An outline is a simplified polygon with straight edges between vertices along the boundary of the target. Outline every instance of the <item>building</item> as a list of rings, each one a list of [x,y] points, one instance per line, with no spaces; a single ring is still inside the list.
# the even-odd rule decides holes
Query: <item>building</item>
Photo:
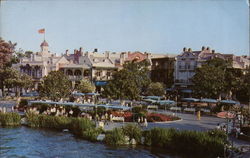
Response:
[[[154,82],[161,82],[165,84],[168,88],[172,87],[172,86],[174,83],[174,74],[175,62],[175,58],[173,57],[164,57],[160,58],[152,58],[151,61],[152,63],[151,68],[151,72],[150,77],[151,75],[151,80]]]
[[[25,57],[21,58],[19,63],[18,64],[14,64],[13,67],[18,70],[22,73],[25,73],[31,76],[32,76],[34,83],[35,87],[33,88],[37,89],[38,85],[38,84],[44,76],[48,75],[49,72],[59,70],[60,67],[66,64],[69,64],[69,62],[65,57],[61,56],[57,56],[56,53],[52,53],[49,51],[49,47],[48,43],[44,40],[41,44],[40,46],[42,51],[34,53],[28,58],[29,57]]]
[[[206,61],[215,58],[219,58],[232,61],[232,67],[235,68],[242,69],[246,69],[250,65],[248,57],[244,56],[236,56],[232,54],[226,54],[216,53],[215,50],[211,50],[209,47],[205,48],[204,45],[200,51],[192,51],[190,47],[189,49],[184,48],[182,53],[176,57],[175,72],[174,71],[175,81],[175,87],[184,88],[184,89],[189,88],[193,85],[191,80],[192,78],[195,74],[195,70],[197,67],[201,67]]]

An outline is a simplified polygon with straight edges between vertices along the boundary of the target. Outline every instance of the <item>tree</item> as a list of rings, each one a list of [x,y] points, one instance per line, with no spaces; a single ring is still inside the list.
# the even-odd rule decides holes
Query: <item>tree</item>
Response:
[[[192,79],[192,80],[194,84],[194,90],[197,95],[201,97],[210,97],[215,98],[219,97],[222,92],[226,94],[228,98],[232,99],[232,97],[240,88],[243,82],[242,79],[243,75],[242,70],[238,69],[232,67],[232,61],[219,58],[213,58],[215,59],[208,60],[202,67],[197,69],[196,73]]]
[[[25,57],[30,58],[33,53],[32,51],[25,51],[24,55],[25,53]]]
[[[114,99],[121,99],[119,100],[127,99],[134,100],[139,99],[139,96],[147,86],[150,82],[149,74],[149,70],[148,68],[149,64],[147,61],[137,62],[133,61],[125,64],[123,69],[113,74],[113,79],[104,87],[104,91],[103,93],[106,97]]]
[[[95,86],[88,80],[81,80],[80,84],[77,86],[77,90],[78,90],[83,93],[91,93],[95,91]]]
[[[5,67],[7,63],[11,60],[12,53],[13,53],[15,49],[16,43],[12,43],[11,41],[7,42],[5,42],[0,36],[0,68],[1,68]]]
[[[223,91],[224,87],[224,79],[223,70],[217,67],[212,67],[207,65],[203,65],[202,67],[197,69],[196,72],[197,73],[193,76],[192,81],[194,83],[194,87],[193,87],[195,94],[199,96],[200,97],[218,98],[221,92]]]
[[[43,82],[39,87],[38,91],[41,96],[46,97],[54,101],[59,101],[60,99],[68,97],[71,93],[71,83],[67,76],[65,75],[60,71],[51,71],[48,75],[43,78]]]
[[[149,86],[148,86],[146,94],[150,96],[161,96],[165,94],[165,87],[163,83],[157,82],[152,82],[152,84],[151,82]]]
[[[32,84],[32,78],[29,76],[25,74],[22,74],[18,71],[14,69],[9,67],[4,67],[6,68],[0,69],[0,86],[2,90],[3,94],[4,97],[5,95],[4,90],[5,86],[7,88],[16,88],[16,95],[19,96],[21,87],[22,88],[29,88]]]
[[[241,88],[243,84],[243,71],[240,69],[232,68],[228,68],[226,69],[225,78],[225,91],[228,97],[228,98],[233,99],[232,97],[236,95],[237,91],[239,91]]]
[[[5,88],[8,87],[6,88],[11,88],[14,80],[18,77],[18,73],[15,69],[7,67],[3,67],[5,68],[0,69],[0,85],[2,92],[3,98],[5,95]]]

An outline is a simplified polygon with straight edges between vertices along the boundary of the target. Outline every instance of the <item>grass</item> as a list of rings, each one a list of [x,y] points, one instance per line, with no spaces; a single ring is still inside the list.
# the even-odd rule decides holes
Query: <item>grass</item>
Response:
[[[41,128],[45,128],[58,130],[60,131],[64,129],[68,129],[75,135],[81,138],[83,138],[92,141],[96,141],[97,137],[102,131],[102,129],[96,128],[94,123],[88,119],[84,118],[77,118],[61,116],[54,116],[39,114],[39,115],[31,113],[27,113],[26,116],[28,122],[28,126],[30,127]]]
[[[21,118],[19,114],[15,113],[1,113],[0,111],[0,125],[3,126],[19,126],[21,121]]]
[[[218,130],[214,130],[206,132],[188,131],[180,131],[175,129],[161,128],[154,128],[149,130],[143,131],[136,125],[132,124],[128,124],[120,128],[115,128],[111,131],[107,131],[104,140],[106,144],[115,146],[122,145],[130,143],[133,138],[138,144],[142,144],[146,146],[161,148],[176,153],[181,153],[187,155],[198,157],[214,157],[223,156],[224,149],[224,145],[228,143],[226,135],[224,132]],[[96,128],[94,123],[90,120],[85,118],[81,118],[58,116],[41,115],[39,114],[27,113],[26,116],[28,123],[29,127],[41,128],[45,128],[58,130],[69,129],[74,135],[87,140],[93,141],[97,141],[97,136],[103,132],[101,128]],[[0,113],[0,124],[3,126],[13,126],[20,125],[21,117],[16,113]],[[144,141],[141,141],[143,137],[144,137]]]
[[[218,131],[216,130],[207,132],[187,131],[180,131],[173,129],[154,128],[152,129],[144,132],[145,141],[144,142],[145,145],[155,147],[160,147],[168,150],[173,151],[176,153],[182,153],[187,155],[204,156],[204,153],[207,153],[205,157],[212,157],[223,156],[224,148],[224,144],[227,143],[226,138],[225,140],[226,136],[222,131]]]

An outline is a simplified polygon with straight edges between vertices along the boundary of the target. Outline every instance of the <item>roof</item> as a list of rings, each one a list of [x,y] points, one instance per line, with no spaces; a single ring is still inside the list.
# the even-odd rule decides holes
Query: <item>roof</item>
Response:
[[[61,68],[90,68],[88,65],[84,64],[69,64],[61,66]]]
[[[41,44],[40,46],[42,47],[43,46],[49,46],[47,42],[44,40]]]
[[[124,106],[116,105],[108,105],[100,104],[102,105],[94,104],[83,104],[72,102],[62,102],[46,101],[29,101],[29,105],[35,103],[50,104],[65,105],[72,106],[87,107],[103,107],[113,109],[115,109],[128,110],[132,108]]]

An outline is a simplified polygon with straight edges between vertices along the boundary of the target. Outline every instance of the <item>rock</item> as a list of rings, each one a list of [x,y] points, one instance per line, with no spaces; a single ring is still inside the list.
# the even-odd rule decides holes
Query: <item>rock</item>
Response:
[[[145,137],[142,137],[141,139],[141,143],[144,144],[145,141]]]
[[[69,132],[69,129],[63,129],[63,132]]]
[[[97,141],[103,141],[105,137],[105,134],[99,134],[97,137]]]
[[[21,125],[28,125],[27,119],[26,118],[22,118],[21,121]]]
[[[130,144],[135,145],[137,144],[136,140],[133,138],[130,142]]]
[[[129,139],[129,137],[127,136],[125,136],[125,144],[130,144]]]

